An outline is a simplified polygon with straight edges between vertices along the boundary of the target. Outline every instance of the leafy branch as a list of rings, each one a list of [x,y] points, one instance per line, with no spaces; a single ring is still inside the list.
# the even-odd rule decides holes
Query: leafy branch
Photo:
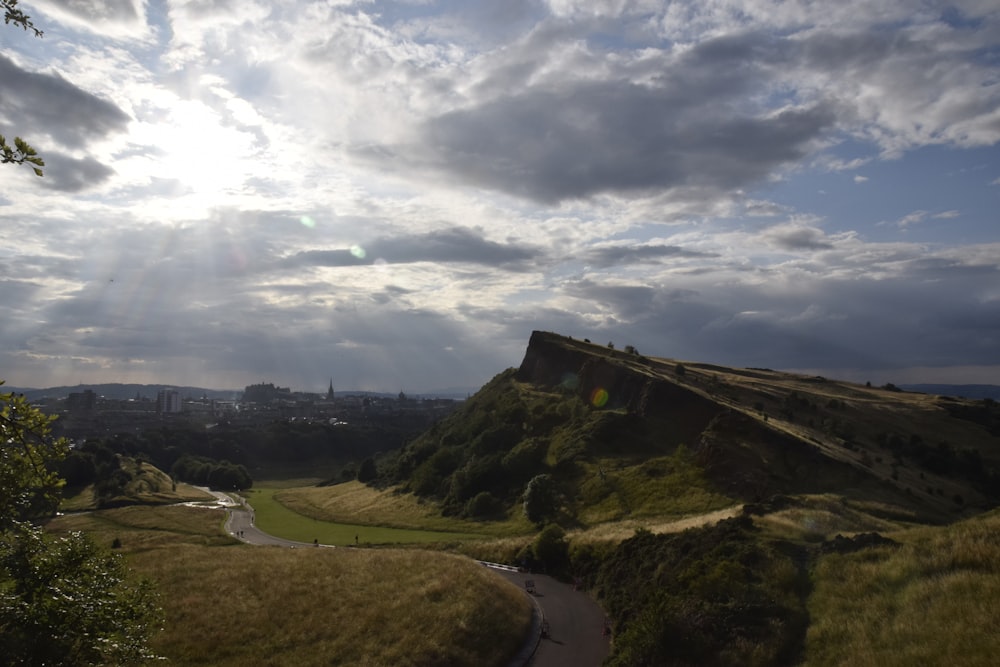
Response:
[[[28,16],[21,10],[17,8],[18,0],[0,0],[0,4],[2,4],[4,11],[5,24],[14,24],[21,27],[25,30],[33,30],[35,37],[42,37],[44,32],[36,28]]]
[[[0,163],[4,164],[9,163],[17,164],[28,163],[34,165],[33,170],[38,177],[44,175],[41,168],[45,165],[44,160],[38,156],[34,148],[20,137],[15,137],[14,142],[14,147],[10,146],[2,135],[0,135]]]

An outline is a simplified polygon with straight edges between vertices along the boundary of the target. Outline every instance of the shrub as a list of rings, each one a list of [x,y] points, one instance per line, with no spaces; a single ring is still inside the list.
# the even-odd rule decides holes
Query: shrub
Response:
[[[498,517],[502,515],[504,509],[502,503],[491,493],[484,491],[471,498],[466,506],[466,514],[473,518],[485,518]]]
[[[525,490],[523,498],[523,510],[526,517],[534,523],[539,524],[554,516],[557,509],[557,500],[555,482],[549,474],[540,474],[530,480]]]
[[[565,538],[565,533],[562,528],[555,524],[549,524],[539,533],[532,546],[532,551],[535,559],[549,574],[558,574],[563,572],[569,562],[569,546]]]

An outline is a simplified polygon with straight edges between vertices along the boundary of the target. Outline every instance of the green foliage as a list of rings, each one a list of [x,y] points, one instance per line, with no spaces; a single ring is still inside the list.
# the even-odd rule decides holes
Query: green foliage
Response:
[[[212,488],[226,491],[243,490],[251,488],[253,483],[252,479],[245,467],[240,464],[233,464],[228,461],[218,461],[204,457],[186,456],[178,460],[171,469],[171,475],[175,478],[189,483],[208,486]]]
[[[540,474],[530,480],[525,490],[523,498],[523,508],[524,514],[532,523],[540,524],[554,517],[558,511],[557,491],[555,483],[551,475],[547,474]]]
[[[154,597],[148,584],[127,585],[121,560],[102,551],[80,533],[58,538],[48,536],[30,522],[54,515],[62,482],[54,471],[67,452],[67,442],[51,437],[51,419],[26,402],[22,396],[0,393],[0,655],[6,665],[54,665],[129,664],[149,657],[146,646],[158,620]]]
[[[371,456],[362,461],[358,469],[356,477],[357,480],[363,483],[367,483],[376,479],[377,475],[377,468],[374,460]]]
[[[730,519],[709,528],[694,529],[672,535],[656,535],[644,530],[619,545],[601,564],[596,576],[598,593],[615,626],[615,652],[608,663],[614,665],[654,664],[659,665],[765,665],[790,663],[800,650],[807,619],[799,599],[806,583],[793,558],[759,540],[749,519]]]
[[[46,536],[41,529],[21,523],[0,538],[0,652],[6,665],[60,665],[137,664],[154,657],[148,650],[148,642],[161,620],[152,588],[148,582],[128,583],[122,557],[103,550],[78,531],[62,537]]]
[[[37,176],[42,176],[44,172],[39,168],[44,166],[44,161],[37,154],[34,148],[20,137],[15,137],[14,146],[10,146],[4,137],[0,134],[0,163],[20,164],[27,163],[31,164],[34,172]],[[0,3],[3,7],[5,24],[19,26],[26,31],[31,30],[36,37],[41,37],[44,33],[35,27],[29,16],[17,7],[19,0],[2,0]]]
[[[4,10],[5,24],[13,24],[21,27],[26,31],[31,29],[36,37],[41,37],[44,33],[35,27],[30,18],[21,10],[17,8],[18,0],[0,0],[0,5]]]
[[[565,538],[565,531],[559,526],[555,524],[549,524],[538,535],[532,545],[532,553],[537,564],[550,574],[561,574],[569,563],[569,545]]]
[[[504,513],[503,503],[489,492],[483,491],[476,495],[467,503],[465,513],[469,517],[477,519],[494,518],[500,518]]]
[[[62,482],[54,468],[69,450],[66,440],[50,438],[51,425],[54,420],[31,406],[23,396],[0,392],[0,530],[6,530],[13,522],[34,520],[52,515],[58,506]]]
[[[0,134],[0,163],[20,164],[27,163],[32,164],[34,173],[38,176],[42,176],[43,174],[41,167],[45,166],[43,159],[39,157],[35,149],[20,137],[15,137],[13,148],[7,143],[4,137]]]

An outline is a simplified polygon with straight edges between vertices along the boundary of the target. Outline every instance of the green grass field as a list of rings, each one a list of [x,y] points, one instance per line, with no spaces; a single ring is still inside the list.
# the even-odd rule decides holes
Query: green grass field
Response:
[[[286,492],[280,489],[264,488],[250,490],[244,494],[255,511],[256,525],[267,533],[287,539],[305,542],[316,540],[325,545],[354,545],[356,537],[358,545],[366,545],[450,543],[463,540],[482,539],[483,535],[477,533],[384,527],[376,525],[347,523],[317,519],[293,511],[275,498]]]

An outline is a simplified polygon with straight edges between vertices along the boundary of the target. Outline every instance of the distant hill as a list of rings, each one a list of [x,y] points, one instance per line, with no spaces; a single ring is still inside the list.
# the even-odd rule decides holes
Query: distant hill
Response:
[[[237,400],[243,393],[243,389],[210,389],[199,387],[153,384],[103,383],[105,384],[82,384],[74,386],[60,386],[41,389],[14,387],[7,385],[0,386],[0,391],[22,394],[31,402],[45,398],[66,398],[69,394],[92,390],[99,396],[116,400],[128,400],[136,397],[155,398],[160,390],[177,390],[183,397],[225,400]],[[413,398],[440,398],[462,400],[474,393],[475,389],[469,388],[449,388],[415,394],[407,394]],[[367,396],[383,398],[395,398],[399,393],[353,390],[336,390],[336,396]],[[315,392],[322,395],[326,392]]]
[[[940,395],[972,399],[987,399],[1000,400],[1000,385],[978,384],[905,384],[899,386],[904,390]]]
[[[198,398],[205,397],[222,400],[233,400],[242,394],[244,390],[216,390],[197,387],[153,384],[137,384],[105,383],[103,384],[82,384],[74,386],[60,386],[41,389],[11,387],[3,384],[2,390],[22,394],[31,401],[47,398],[64,398],[71,393],[82,392],[89,389],[98,395],[109,399],[122,400],[132,399],[138,396],[155,399],[160,390],[176,390],[184,397]]]

